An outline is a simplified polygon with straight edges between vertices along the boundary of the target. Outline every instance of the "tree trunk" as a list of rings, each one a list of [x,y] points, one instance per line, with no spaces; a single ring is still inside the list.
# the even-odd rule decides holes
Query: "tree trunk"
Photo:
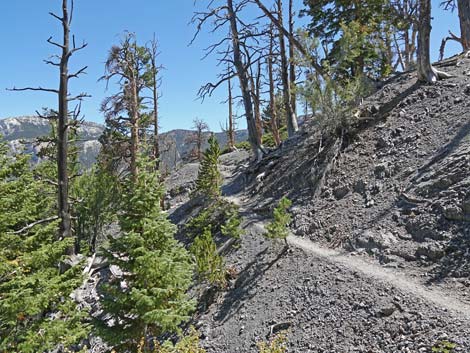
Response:
[[[258,137],[262,142],[262,137],[263,133],[262,129],[261,112],[261,101],[260,103],[261,97],[260,93],[261,79],[261,63],[262,62],[258,61],[256,75],[251,71],[250,75],[251,90],[254,109],[254,114],[256,125]]]
[[[438,77],[430,62],[430,43],[431,21],[431,0],[419,0],[419,22],[418,45],[418,80],[431,83],[438,81]]]
[[[60,221],[59,232],[60,238],[72,237],[71,224],[71,214],[68,193],[68,187],[69,183],[68,176],[68,121],[69,117],[68,104],[68,82],[69,78],[68,69],[68,62],[71,55],[69,38],[70,34],[70,30],[69,15],[67,5],[67,0],[63,0],[62,5],[63,15],[62,19],[63,33],[63,39],[62,54],[60,64],[60,82],[58,100],[58,115],[57,138],[57,156],[58,178],[58,209]],[[74,254],[74,247],[67,250],[69,255]]]
[[[294,111],[291,99],[291,89],[290,85],[288,67],[288,63],[285,44],[284,35],[281,30],[279,32],[279,40],[281,60],[281,74],[283,86],[283,97],[285,106],[286,114],[286,119],[288,131],[288,136],[291,137],[298,131],[297,118]],[[278,20],[280,24],[283,24],[283,19],[282,0],[277,0],[278,12]]]
[[[296,83],[296,77],[295,54],[295,47],[292,38],[294,38],[295,33],[294,32],[294,17],[293,4],[293,0],[289,0],[289,34],[290,32],[289,41],[289,50],[290,72],[290,78],[291,100],[292,108],[295,115],[297,116],[297,96],[295,91]]]
[[[131,174],[135,181],[136,177],[137,179],[138,171],[137,162],[139,150],[139,106],[137,94],[137,83],[134,75],[130,83],[131,87],[131,112],[130,110],[131,127]]]
[[[461,34],[461,41],[462,47],[464,52],[470,50],[470,0],[458,0],[458,10],[460,26]]]
[[[270,123],[271,129],[276,146],[279,146],[281,143],[277,122],[276,102],[275,93],[275,87],[273,70],[274,52],[273,54],[274,48],[274,35],[273,28],[271,25],[270,40],[270,45],[268,61],[269,88],[269,95],[270,99],[269,103],[270,119]]]
[[[235,147],[235,133],[234,129],[233,112],[233,101],[232,90],[231,81],[229,78],[228,83],[228,103],[229,107],[228,126],[228,142],[229,148],[232,152],[233,151]]]
[[[255,2],[262,11],[278,29],[283,35],[289,38],[289,39],[299,52],[306,58],[310,60],[310,63],[319,75],[326,76],[323,68],[314,57],[312,57],[311,53],[308,53],[307,49],[303,47],[303,46],[294,36],[290,34],[288,30],[284,28],[282,21],[280,19],[276,19],[274,15],[266,8],[260,0],[255,0]]]
[[[233,49],[233,62],[238,74],[240,85],[247,123],[250,144],[252,148],[256,160],[260,161],[263,156],[263,151],[261,141],[257,133],[256,124],[254,118],[252,97],[251,96],[249,75],[246,67],[243,62],[240,47],[240,41],[237,20],[233,5],[233,0],[227,0],[227,10],[230,23]]]
[[[154,118],[153,116],[154,124],[154,152],[155,170],[158,171],[160,166],[160,161],[159,138],[159,124],[158,105],[158,101],[157,78],[157,71],[156,64],[154,61],[152,65],[154,72],[154,80],[152,89],[153,99],[153,110]]]
[[[159,69],[157,65],[157,59],[158,53],[157,42],[154,34],[154,37],[147,48],[150,56],[152,77],[151,86],[152,95],[153,111],[154,136],[153,147],[153,154],[155,166],[155,170],[158,171],[160,167],[160,159],[159,136],[159,125],[158,102],[158,77]]]

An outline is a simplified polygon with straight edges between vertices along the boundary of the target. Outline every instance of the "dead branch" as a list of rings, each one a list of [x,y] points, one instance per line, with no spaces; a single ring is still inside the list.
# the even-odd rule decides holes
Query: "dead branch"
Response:
[[[13,232],[13,234],[20,234],[25,232],[29,230],[38,225],[54,221],[59,219],[59,217],[58,216],[54,216],[45,219],[39,220],[28,225],[21,229],[17,231]]]

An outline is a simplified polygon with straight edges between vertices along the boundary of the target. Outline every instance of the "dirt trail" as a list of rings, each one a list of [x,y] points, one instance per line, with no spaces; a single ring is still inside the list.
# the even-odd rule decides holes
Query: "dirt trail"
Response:
[[[391,269],[369,262],[365,259],[332,249],[323,247],[312,241],[305,238],[301,238],[292,234],[286,239],[289,245],[305,251],[306,253],[325,260],[333,264],[339,265],[350,271],[355,271],[367,277],[392,286],[421,300],[440,309],[446,310],[457,316],[466,320],[470,320],[470,305],[463,302],[449,293],[438,288],[424,285],[410,276],[395,269]],[[245,203],[245,198],[232,195],[225,198],[240,207],[240,211],[247,214],[254,214]],[[266,222],[258,221],[251,224],[252,227],[257,227],[264,228]]]
[[[340,265],[369,277],[390,285],[407,293],[423,300],[428,303],[451,312],[466,319],[470,319],[470,305],[464,303],[460,300],[451,296],[448,292],[442,291],[436,288],[427,287],[407,275],[394,270],[388,269],[381,266],[370,263],[362,259],[345,253],[341,253],[335,250],[321,247],[309,240],[290,235],[287,239],[288,244],[301,249],[317,257],[322,258],[332,263]]]

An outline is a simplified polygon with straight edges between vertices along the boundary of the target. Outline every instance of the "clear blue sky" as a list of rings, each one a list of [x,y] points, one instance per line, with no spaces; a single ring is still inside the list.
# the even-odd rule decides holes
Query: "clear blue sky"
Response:
[[[219,123],[226,121],[227,107],[223,103],[226,93],[224,88],[202,103],[196,97],[199,87],[209,81],[214,81],[219,70],[213,56],[202,61],[203,49],[214,41],[215,37],[207,31],[203,32],[194,45],[187,47],[194,33],[194,26],[188,24],[196,8],[192,0],[75,0],[76,9],[72,29],[78,41],[85,40],[89,46],[71,59],[72,70],[88,64],[87,75],[73,81],[70,87],[73,93],[87,92],[93,96],[84,101],[82,111],[88,121],[104,122],[99,110],[100,103],[107,94],[104,82],[96,82],[104,72],[104,62],[110,47],[119,41],[119,35],[126,30],[136,33],[141,44],[151,39],[155,31],[160,47],[160,62],[166,68],[163,73],[162,96],[160,104],[162,130],[191,127],[193,118],[198,117],[208,121],[211,129],[220,130]],[[0,58],[0,117],[31,115],[42,107],[56,107],[56,99],[53,95],[35,92],[6,92],[4,88],[16,86],[57,86],[58,78],[56,68],[44,64],[42,60],[55,53],[55,48],[46,43],[46,39],[51,35],[60,40],[59,22],[48,15],[49,11],[60,12],[60,0],[0,0],[2,44],[2,54]],[[439,0],[433,0],[433,18],[432,55],[436,58],[441,38],[451,29],[459,35],[457,15],[438,9]],[[447,54],[454,53],[461,48],[451,42]],[[197,0],[199,9],[208,0]],[[265,0],[266,5],[271,5],[273,0]],[[257,14],[258,9],[252,8],[253,15]],[[303,1],[297,0],[300,8]]]

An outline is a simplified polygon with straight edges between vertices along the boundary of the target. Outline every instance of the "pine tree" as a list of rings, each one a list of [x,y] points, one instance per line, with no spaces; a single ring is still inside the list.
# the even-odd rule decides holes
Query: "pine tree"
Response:
[[[221,154],[219,143],[213,134],[212,134],[208,141],[209,143],[209,147],[203,154],[203,158],[200,165],[198,177],[196,183],[196,192],[214,199],[218,198],[221,192],[220,187],[221,187],[222,179],[218,166],[218,161]]]
[[[289,233],[288,226],[291,222],[292,218],[288,211],[288,210],[292,203],[288,198],[284,197],[279,201],[278,206],[274,209],[273,214],[273,220],[267,227],[267,232],[266,237],[274,239],[286,239]]]
[[[98,244],[103,241],[102,236],[105,226],[115,220],[116,209],[118,204],[119,186],[117,178],[109,173],[103,168],[101,164],[96,164],[92,170],[87,171],[77,179],[72,188],[71,193],[79,201],[74,208],[74,212],[76,215],[76,228],[77,238],[83,251],[88,251],[95,252]],[[82,247],[86,244],[86,248]]]
[[[311,23],[307,26],[311,36],[320,40],[322,48],[327,50],[326,59],[330,65],[336,67],[340,78],[360,77],[366,74],[372,77],[380,77],[389,71],[389,67],[385,68],[386,63],[382,62],[386,48],[387,36],[386,29],[396,20],[392,15],[392,7],[390,2],[386,0],[367,0],[363,1],[337,0],[304,0],[304,4],[308,7],[302,13],[311,17]],[[351,36],[354,40],[350,40]]]
[[[186,320],[195,305],[186,297],[186,292],[191,282],[193,268],[189,254],[174,238],[175,228],[160,207],[160,200],[164,194],[153,165],[140,158],[138,168],[139,172],[136,177],[129,176],[124,185],[125,189],[122,204],[122,212],[119,216],[119,223],[123,234],[111,240],[107,254],[111,265],[117,265],[123,272],[123,276],[112,281],[105,287],[104,309],[114,320],[114,325],[101,333],[111,344],[126,346],[134,350],[138,345],[140,337],[157,336],[167,332],[177,331],[179,324]]]
[[[35,169],[31,169],[28,156],[8,156],[4,145],[0,145],[0,351],[29,353],[49,350],[61,344],[67,347],[86,335],[88,328],[81,320],[85,313],[78,311],[69,294],[82,283],[80,266],[63,267],[59,271],[59,264],[66,259],[65,253],[73,244],[73,238],[57,239],[58,221],[54,187],[42,181],[45,178],[37,178],[34,174],[55,171],[54,164],[46,163]]]
[[[217,248],[211,233],[210,228],[206,228],[201,235],[197,236],[191,248],[191,251],[195,257],[197,271],[201,279],[207,280],[212,284],[223,288],[226,284],[225,268],[222,257],[217,252]]]

